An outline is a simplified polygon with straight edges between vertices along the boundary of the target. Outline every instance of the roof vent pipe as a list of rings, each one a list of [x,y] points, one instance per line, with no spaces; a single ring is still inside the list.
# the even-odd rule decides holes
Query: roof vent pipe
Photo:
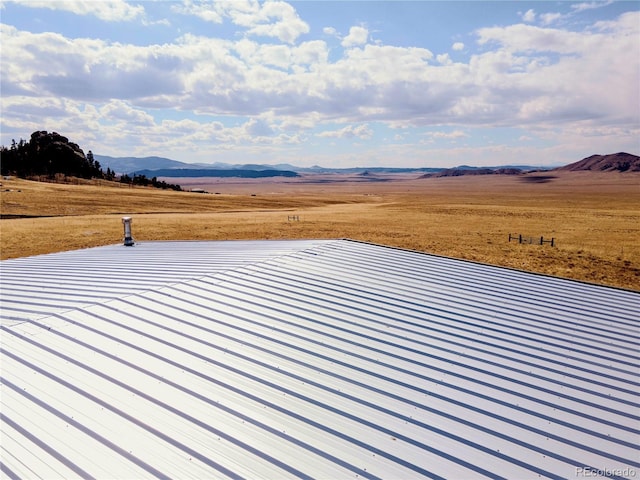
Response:
[[[132,246],[135,244],[134,243],[131,232],[131,228],[132,218],[130,217],[123,217],[122,222],[124,226],[124,246]]]

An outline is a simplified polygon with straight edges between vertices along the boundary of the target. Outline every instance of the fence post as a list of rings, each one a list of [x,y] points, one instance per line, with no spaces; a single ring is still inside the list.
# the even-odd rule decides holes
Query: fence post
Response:
[[[508,236],[508,241],[515,240],[517,239],[519,244],[542,245],[546,244],[550,244],[553,248],[555,245],[555,238],[553,237],[550,239],[545,240],[544,236],[536,237],[526,237],[521,234],[516,235],[509,233]]]
[[[551,239],[544,240],[544,235],[539,237],[525,237],[520,233],[517,235],[509,233],[509,243],[512,240],[518,240],[518,243],[522,244],[531,245],[543,245],[547,243],[553,247],[557,246],[556,245],[556,240],[553,236]]]

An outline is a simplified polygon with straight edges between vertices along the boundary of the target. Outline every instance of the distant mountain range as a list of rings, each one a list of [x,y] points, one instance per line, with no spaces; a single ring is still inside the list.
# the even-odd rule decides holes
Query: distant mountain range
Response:
[[[233,176],[231,171],[285,171],[299,173],[335,173],[356,174],[365,172],[374,173],[400,173],[423,172],[433,172],[443,170],[439,168],[410,168],[376,167],[332,168],[327,168],[319,166],[307,167],[300,167],[286,163],[276,164],[231,164],[218,162],[210,164],[194,163],[186,163],[161,157],[113,157],[95,154],[94,158],[99,161],[103,169],[109,168],[120,174],[139,174],[161,176],[201,176],[207,170],[216,175],[204,175],[208,176],[215,176],[219,173],[223,176]],[[186,172],[186,170],[198,170],[201,175],[196,175],[192,172]]]
[[[216,177],[227,178],[231,177],[250,178],[289,177],[298,177],[298,173],[290,170],[264,169],[231,168],[223,169],[200,168],[163,168],[165,169],[149,170],[148,169],[136,171],[133,174],[143,175],[149,178],[156,177],[178,177],[182,178],[189,177]]]
[[[189,164],[162,157],[153,156],[140,158],[136,157],[113,157],[94,154],[94,159],[100,162],[102,168],[105,169],[109,168],[119,174],[130,174],[142,170],[150,170],[176,168],[186,168]]]
[[[640,171],[640,156],[621,152],[616,154],[602,155],[594,155],[574,163],[553,169],[541,169],[540,167],[523,165],[508,165],[492,167],[473,167],[464,165],[451,169],[427,167],[419,168],[371,167],[337,168],[327,168],[319,166],[307,167],[299,167],[289,164],[266,165],[262,164],[230,164],[217,162],[212,164],[190,164],[162,157],[114,157],[99,155],[93,155],[103,169],[109,168],[119,174],[137,174],[152,177],[228,177],[259,178],[280,176],[293,177],[303,173],[331,173],[358,174],[421,173],[423,177],[500,174],[517,175],[528,172],[543,170],[568,171],[606,171],[631,172]]]
[[[280,164],[231,164],[218,162],[211,164],[190,164],[162,157],[153,156],[149,157],[114,157],[95,154],[94,158],[98,161],[103,169],[109,168],[119,174],[140,174],[150,177],[186,177],[215,176],[227,177],[240,176],[246,177],[287,176],[295,176],[302,173],[317,173],[368,174],[409,173],[413,172],[427,174],[441,172],[444,168],[424,167],[417,168],[373,167],[330,168],[318,166],[302,167],[284,163]],[[540,167],[520,166],[510,166],[508,167],[488,167],[492,170],[500,168],[516,168],[522,170],[534,170]],[[479,169],[478,167],[460,166],[458,170],[471,172]],[[265,172],[261,175],[246,172]]]

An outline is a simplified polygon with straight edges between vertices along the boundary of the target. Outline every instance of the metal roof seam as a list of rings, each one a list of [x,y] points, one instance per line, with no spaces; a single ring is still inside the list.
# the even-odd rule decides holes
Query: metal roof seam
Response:
[[[640,293],[345,239],[332,240],[144,242],[131,249],[116,245],[2,262],[0,301],[0,413],[0,471],[12,477],[174,478],[489,478],[568,478],[580,471],[602,471],[612,478],[625,478],[640,470],[638,381]]]
[[[398,335],[371,327],[367,327],[370,331],[393,336],[400,340],[403,338],[399,333]],[[307,299],[305,303],[307,302],[308,308],[303,309],[310,313],[313,313],[315,308],[319,307],[314,305],[314,301],[311,299]],[[589,379],[590,387],[583,390],[586,392],[593,393],[593,386],[598,383]],[[364,315],[358,319],[358,315],[352,314],[354,321],[363,321],[367,319]],[[321,309],[325,311],[329,311],[334,310],[337,314],[340,310],[325,306],[322,306]],[[578,375],[572,375],[567,372],[558,372],[565,376],[571,376],[575,379],[579,379]],[[475,358],[471,356],[457,352],[457,354],[466,357],[471,358]],[[424,343],[421,344],[424,346],[430,346],[433,348],[440,349],[437,347]],[[495,366],[502,366],[504,369],[504,365],[499,363],[494,363]],[[442,351],[447,351],[452,352],[452,350],[446,349],[442,349]],[[368,311],[360,309],[364,314]],[[626,392],[632,394],[636,392],[630,391]],[[621,392],[625,390],[618,387]],[[539,378],[544,379],[549,377],[541,377]],[[449,342],[451,343],[455,345],[455,342]],[[482,343],[490,343],[488,342],[479,342]],[[378,312],[377,315],[381,315]]]
[[[607,423],[606,421],[601,418],[593,417],[592,415],[591,419],[594,420],[601,421]],[[616,423],[612,425],[616,425],[622,428],[626,428],[627,427],[622,424]],[[558,405],[555,405],[555,408],[562,409],[564,408]],[[442,369],[438,370],[444,373],[446,371]],[[337,362],[336,358],[332,361]],[[495,386],[493,386],[493,388],[498,388]],[[583,415],[585,414],[581,413],[579,414],[585,416]],[[508,390],[502,390],[506,392]],[[574,410],[574,413],[578,412]],[[430,368],[434,368],[433,366]],[[477,393],[473,393],[476,394],[477,396]],[[175,307],[176,306],[172,307],[175,308]],[[489,386],[489,384],[486,385]],[[536,400],[539,401],[541,400]],[[509,404],[504,404],[507,405]]]

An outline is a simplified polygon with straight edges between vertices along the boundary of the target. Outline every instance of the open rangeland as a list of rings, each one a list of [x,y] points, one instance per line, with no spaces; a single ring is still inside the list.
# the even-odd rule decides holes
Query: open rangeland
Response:
[[[273,180],[187,179],[177,181],[187,188],[202,188],[210,193],[175,192],[115,185],[77,185],[42,183],[16,179],[2,180],[1,255],[3,259],[116,243],[122,240],[122,216],[133,216],[133,236],[136,241],[212,239],[349,238],[636,290],[640,290],[640,173],[545,172],[523,176],[471,176],[419,179],[414,176],[393,175],[376,177],[332,175]],[[554,238],[554,245],[532,245],[509,241],[509,234],[548,239]]]

